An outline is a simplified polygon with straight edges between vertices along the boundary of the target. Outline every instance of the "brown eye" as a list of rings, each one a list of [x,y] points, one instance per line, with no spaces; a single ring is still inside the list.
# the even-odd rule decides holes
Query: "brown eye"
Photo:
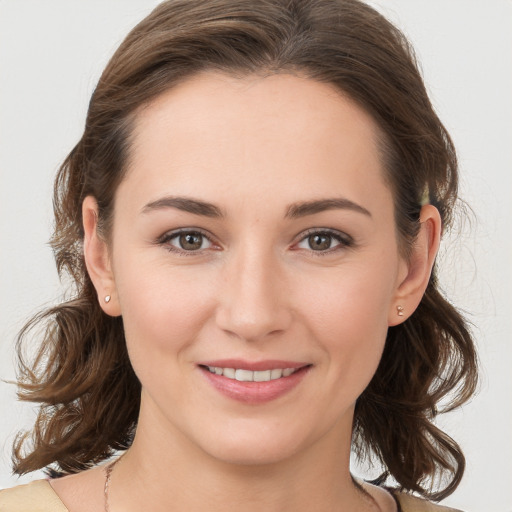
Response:
[[[202,245],[203,241],[203,236],[199,233],[182,233],[179,237],[179,244],[181,249],[192,251],[200,249]]]
[[[332,231],[312,230],[302,238],[296,246],[297,248],[314,252],[321,256],[322,253],[329,254],[338,250],[346,249],[353,246],[353,239],[345,233],[337,231]]]
[[[172,249],[180,251],[192,252],[210,248],[212,244],[208,238],[200,232],[196,231],[182,231],[182,232],[171,234],[165,237],[161,242],[169,245]]]
[[[331,248],[332,240],[332,236],[328,234],[322,233],[311,234],[307,239],[308,241],[309,248],[315,251],[323,251],[327,250]]]

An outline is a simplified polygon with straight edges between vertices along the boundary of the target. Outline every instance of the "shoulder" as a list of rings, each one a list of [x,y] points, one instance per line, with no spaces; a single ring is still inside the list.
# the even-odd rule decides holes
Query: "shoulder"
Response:
[[[462,511],[433,503],[429,501],[405,493],[393,492],[394,495],[399,503],[402,512],[462,512]]]
[[[68,510],[53,490],[50,484],[45,480],[37,480],[28,484],[22,485],[8,489],[0,490],[0,510],[3,512],[68,512]]]

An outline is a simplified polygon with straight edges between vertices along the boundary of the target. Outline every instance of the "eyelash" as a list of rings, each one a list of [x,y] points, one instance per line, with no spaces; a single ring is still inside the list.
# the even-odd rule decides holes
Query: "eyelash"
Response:
[[[350,248],[354,246],[354,242],[353,238],[345,233],[335,230],[327,228],[320,229],[316,228],[308,229],[303,235],[302,233],[300,240],[294,246],[306,240],[313,235],[325,235],[330,237],[338,242],[338,245],[325,250],[316,251],[312,249],[307,249],[313,256],[318,257],[326,256],[338,251]]]
[[[354,242],[353,238],[346,234],[338,231],[326,228],[320,229],[316,228],[312,228],[301,234],[301,238],[292,245],[296,246],[313,235],[327,236],[337,241],[339,245],[323,250],[316,251],[312,249],[305,249],[315,257],[322,257],[344,249],[350,248],[354,246]],[[201,253],[205,249],[191,250],[187,250],[178,248],[170,244],[170,241],[184,234],[199,235],[205,238],[213,246],[215,245],[209,234],[198,228],[186,228],[166,233],[157,240],[157,244],[164,246],[167,250],[180,256],[194,256]],[[293,250],[302,250],[299,248]]]
[[[175,239],[184,234],[199,235],[206,239],[210,244],[215,245],[212,240],[210,235],[202,230],[197,228],[186,228],[166,233],[157,240],[157,244],[164,246],[167,251],[177,254],[179,256],[194,256],[202,252],[202,249],[186,251],[188,250],[181,249],[170,244],[171,240]]]

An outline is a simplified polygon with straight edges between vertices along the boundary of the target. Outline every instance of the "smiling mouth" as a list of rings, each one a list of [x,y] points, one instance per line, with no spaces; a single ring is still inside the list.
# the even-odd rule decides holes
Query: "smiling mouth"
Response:
[[[246,361],[238,359],[227,359],[212,361],[204,361],[198,365],[208,383],[227,398],[249,405],[263,404],[279,398],[295,389],[310,371],[313,365],[303,362],[271,360],[263,361]]]
[[[241,382],[267,382],[291,376],[293,374],[303,368],[281,368],[265,370],[253,371],[245,369],[227,368],[211,366],[204,366],[208,371],[216,375],[223,376],[229,379]]]

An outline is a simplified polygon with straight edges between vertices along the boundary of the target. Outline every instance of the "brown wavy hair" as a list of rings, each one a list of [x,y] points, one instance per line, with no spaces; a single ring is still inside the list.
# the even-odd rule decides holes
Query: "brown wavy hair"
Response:
[[[81,203],[88,194],[98,201],[100,229],[108,235],[111,224],[115,193],[126,169],[133,125],[137,112],[157,96],[200,71],[213,70],[240,77],[255,74],[293,73],[337,87],[372,116],[382,131],[381,149],[385,174],[394,196],[396,224],[400,246],[405,256],[417,236],[421,203],[427,191],[429,201],[439,209],[446,230],[457,202],[457,160],[452,142],[429,101],[412,49],[402,33],[375,10],[358,0],[171,0],[162,3],[130,32],[105,68],[90,102],[84,133],[59,170],[54,191],[55,229],[52,242],[59,274],[71,277],[74,298],[39,314],[28,323],[18,337],[20,399],[40,403],[40,411],[32,433],[20,433],[15,442],[13,460],[15,472],[21,474],[41,468],[54,468],[61,473],[75,473],[109,457],[115,450],[129,448],[137,424],[141,386],[130,365],[125,344],[122,319],[104,315],[83,261]],[[354,421],[353,446],[360,457],[376,457],[383,468],[381,483],[390,475],[400,487],[438,501],[453,492],[463,475],[465,460],[459,445],[433,423],[440,401],[447,412],[461,405],[474,393],[477,379],[477,363],[473,340],[462,316],[440,293],[435,268],[420,306],[404,323],[389,329],[383,357],[372,381],[357,401]],[[37,357],[26,363],[22,356],[22,342],[40,326]]]

